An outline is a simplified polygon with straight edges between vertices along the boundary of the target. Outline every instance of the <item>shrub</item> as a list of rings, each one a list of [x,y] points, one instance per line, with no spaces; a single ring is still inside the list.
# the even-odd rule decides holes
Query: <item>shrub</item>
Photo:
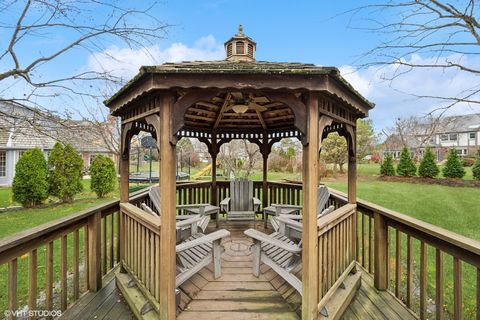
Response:
[[[395,174],[395,169],[394,169],[392,156],[391,154],[387,154],[384,159],[383,163],[381,165],[380,170],[380,174],[384,176],[394,176]]]
[[[419,166],[418,171],[419,176],[426,178],[435,178],[439,173],[439,169],[435,161],[435,156],[431,150],[430,147],[427,147],[421,162]]]
[[[400,158],[399,164],[397,166],[397,170],[396,170],[398,175],[408,177],[413,176],[417,175],[416,174],[417,169],[411,157],[409,149],[405,146],[404,146],[401,153]]]
[[[480,147],[477,151],[476,155],[476,159],[474,165],[472,166],[472,170],[473,176],[475,180],[480,180]]]
[[[43,154],[41,150],[37,148],[27,151],[21,156],[16,165],[15,170],[15,176],[13,180],[12,190],[13,194],[13,200],[20,203],[25,207],[31,207],[39,204],[48,198],[47,169],[47,165]]]
[[[466,172],[461,163],[460,159],[458,158],[457,151],[454,149],[450,149],[448,156],[448,158],[444,168],[443,169],[443,173],[444,177],[449,178],[463,178]]]
[[[94,159],[90,167],[89,172],[91,179],[91,190],[95,192],[99,198],[103,198],[107,194],[115,190],[117,177],[114,163],[111,158],[101,155],[97,155]]]
[[[57,142],[51,152],[48,161],[48,166],[49,170],[48,174],[49,194],[55,196],[65,202],[72,202],[75,195],[83,190],[83,186],[81,182],[82,178],[83,160],[74,148],[70,145],[63,146],[61,143]]]

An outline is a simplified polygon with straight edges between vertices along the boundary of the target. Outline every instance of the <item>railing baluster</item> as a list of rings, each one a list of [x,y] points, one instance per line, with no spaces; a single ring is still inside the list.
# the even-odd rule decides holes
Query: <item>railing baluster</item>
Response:
[[[29,275],[28,280],[29,278],[28,305],[28,309],[31,310],[36,310],[37,288],[37,250],[35,249],[29,253]],[[30,319],[34,319],[36,317],[31,316]]]
[[[61,273],[60,277],[61,283],[61,311],[65,311],[67,307],[67,236],[65,235],[61,237]]]
[[[46,281],[45,292],[46,296],[45,307],[47,311],[51,311],[53,308],[53,253],[54,245],[53,241],[52,241],[47,244],[46,249],[47,247],[46,256]]]
[[[427,272],[426,268],[427,260],[427,247],[424,241],[421,241],[420,246],[420,319],[426,319],[426,314],[427,292],[426,283],[427,277],[426,272]]]
[[[102,275],[105,275],[107,270],[107,216],[105,216],[105,217],[101,219],[101,237],[102,244],[101,242],[102,250]]]
[[[395,265],[395,296],[400,299],[400,290],[401,272],[402,268],[401,259],[401,231],[398,229],[396,229],[396,247],[395,252],[396,250]]]
[[[73,232],[73,297],[74,301],[78,299],[79,297],[79,231],[78,229]]]
[[[15,259],[10,260],[8,264],[8,307],[10,312],[9,312],[8,317],[9,319],[13,319],[16,317],[14,317],[12,312],[16,311],[17,307],[17,258],[13,258]]]
[[[90,283],[89,279],[90,273],[89,269],[90,265],[89,260],[89,246],[88,227],[86,226],[83,228],[84,232],[84,250],[83,255],[84,255],[85,281],[85,287],[88,288]]]
[[[456,257],[454,257],[453,264],[453,268],[454,272],[453,276],[454,282],[454,319],[458,320],[463,319],[463,312],[462,299],[463,294],[462,291],[462,262]]]
[[[111,213],[110,216],[110,242],[109,240],[110,248],[110,268],[113,268],[114,266],[114,220],[114,213]]]
[[[413,247],[413,242],[412,238],[408,233],[407,238],[407,293],[406,304],[409,309],[412,306],[411,301],[413,285]]]
[[[360,215],[362,216],[362,220],[361,224],[362,228],[362,233],[361,238],[362,244],[362,266],[365,267],[366,267],[365,260],[365,214],[363,213]]]
[[[373,231],[372,224],[372,215],[367,216],[369,217],[368,236],[369,245],[368,246],[368,252],[369,260],[368,269],[370,273],[372,273],[373,257],[373,239],[372,235]]]
[[[436,249],[436,292],[435,302],[436,308],[436,319],[439,320],[444,319],[444,307],[443,309],[444,301],[444,282],[443,259],[443,254],[440,249]],[[479,286],[477,286],[478,291]]]

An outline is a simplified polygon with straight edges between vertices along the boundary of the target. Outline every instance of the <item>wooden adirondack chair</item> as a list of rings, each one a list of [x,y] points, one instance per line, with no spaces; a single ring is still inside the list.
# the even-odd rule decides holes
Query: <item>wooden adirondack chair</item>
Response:
[[[219,207],[208,204],[190,204],[188,205],[177,205],[176,208],[178,209],[182,209],[190,215],[177,215],[177,220],[183,220],[188,219],[195,215],[199,215],[203,217],[199,222],[199,226],[204,232],[210,220],[208,216],[212,215],[216,215],[217,226],[218,228]],[[149,190],[149,197],[155,208],[156,212],[160,213],[160,190],[159,186],[152,186]]]
[[[230,183],[230,196],[221,201],[220,206],[222,212],[227,212],[227,220],[255,220],[255,213],[260,210],[261,201],[253,196],[253,182],[243,179],[233,180]]]
[[[230,232],[224,229],[222,229],[206,235],[201,233],[195,234],[176,246],[176,267],[177,271],[176,280],[176,287],[178,287],[191,277],[213,261],[214,267],[214,278],[216,279],[221,276],[221,254],[225,251],[221,243],[221,239],[230,236]]]
[[[279,227],[280,227],[278,219],[279,215],[289,215],[290,217],[299,216],[302,206],[291,205],[275,204],[271,204],[271,206],[264,208],[264,221],[266,222],[268,218],[268,215],[272,215],[271,224],[275,231],[279,231]],[[326,186],[322,185],[317,189],[317,214],[320,214],[326,206],[330,196],[329,190]]]
[[[280,227],[278,231],[268,235],[253,229],[248,229],[243,233],[253,239],[253,244],[251,250],[253,257],[253,274],[258,277],[261,263],[264,263],[270,267],[302,295],[302,282],[297,276],[301,263],[302,241],[301,243],[302,229],[301,216],[297,215],[292,216],[301,218],[295,220],[288,217],[288,215],[281,215],[277,219]],[[331,206],[317,214],[317,220],[334,211],[334,207]],[[321,205],[316,208],[323,208]],[[299,238],[301,241],[296,242]]]

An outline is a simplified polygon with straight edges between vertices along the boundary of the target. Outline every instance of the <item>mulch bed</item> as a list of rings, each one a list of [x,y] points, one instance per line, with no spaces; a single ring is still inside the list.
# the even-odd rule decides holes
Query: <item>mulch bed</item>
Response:
[[[377,180],[383,181],[400,182],[404,182],[420,184],[432,184],[448,186],[457,187],[480,187],[480,181],[469,180],[455,179],[442,179],[438,178],[432,179],[433,178],[412,177],[390,176],[380,176]]]

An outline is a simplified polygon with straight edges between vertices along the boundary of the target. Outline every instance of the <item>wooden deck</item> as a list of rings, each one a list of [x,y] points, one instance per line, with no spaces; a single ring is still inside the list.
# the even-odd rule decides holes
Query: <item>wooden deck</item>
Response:
[[[243,234],[244,230],[253,227],[253,223],[231,222],[226,223],[222,222],[220,227],[226,228],[231,232],[231,236],[222,242],[225,248],[225,252],[222,256],[222,275],[218,280],[213,278],[213,269],[209,267],[205,268],[181,286],[183,292],[181,306],[183,310],[178,316],[178,320],[187,320],[191,319],[200,320],[206,319],[210,320],[223,319],[286,319],[299,319],[298,313],[301,300],[300,295],[272,270],[266,266],[262,266],[261,274],[258,278],[252,275],[252,257],[249,249],[252,241]],[[263,223],[259,222],[256,228],[263,231]]]
[[[87,293],[74,304],[64,313],[60,319],[71,320],[96,319],[97,320],[120,320],[135,319],[135,317],[131,311],[120,291],[116,287],[114,278],[112,276],[107,282],[106,286],[96,293]]]
[[[265,265],[261,266],[261,274],[259,278],[254,277],[251,272],[251,265],[252,259],[249,249],[252,241],[243,234],[244,230],[253,227],[253,223],[247,224],[239,222],[221,222],[220,228],[226,228],[231,232],[231,236],[223,241],[225,252],[222,257],[222,278],[213,279],[213,266],[206,267],[181,286],[182,297],[177,319],[181,320],[252,319],[279,320],[300,319],[301,297],[295,290],[272,270]],[[342,319],[417,319],[409,310],[388,292],[379,292],[373,287],[373,278],[359,267],[359,272],[363,272],[361,286],[354,299],[345,312]],[[86,294],[64,313],[61,319],[135,319],[134,315],[130,310],[120,291],[115,285],[115,281],[106,281],[106,286],[96,294]],[[156,318],[155,311],[145,313],[146,318]],[[256,228],[261,231],[269,232],[263,229],[263,223],[258,222]],[[212,223],[207,232],[215,230]]]

